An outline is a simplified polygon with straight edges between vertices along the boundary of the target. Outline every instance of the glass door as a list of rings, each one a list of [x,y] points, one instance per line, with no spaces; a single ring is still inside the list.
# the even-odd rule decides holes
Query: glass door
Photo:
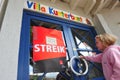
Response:
[[[73,56],[84,55],[84,56],[89,55],[89,56],[94,55],[90,52],[97,50],[95,45],[95,41],[94,36],[95,38],[96,33],[93,27],[87,25],[74,22],[67,20],[62,19],[47,15],[24,10],[23,17],[21,33],[20,44],[19,56],[18,69],[18,79],[16,80],[41,80],[44,78],[45,80],[48,78],[53,78],[55,79],[59,77],[58,75],[62,72],[64,73],[64,71],[66,76],[68,77],[67,80],[73,79],[76,80],[78,79],[74,79],[74,74],[70,71],[69,70],[69,62],[70,60]],[[88,63],[90,67],[89,74],[91,75],[85,75],[86,79],[85,80],[91,79],[96,77],[101,76],[100,72],[99,72],[96,67],[94,70],[94,67],[92,63]],[[68,70],[69,76],[65,71],[67,70]],[[99,74],[94,74],[97,72]],[[64,75],[63,79],[64,78],[66,80]]]
[[[91,56],[96,55],[91,52],[94,52],[99,53],[99,52],[96,47],[95,44],[95,39],[94,30],[92,29],[83,29],[78,27],[80,26],[74,27],[76,26],[72,26],[70,27],[71,33],[70,35],[72,36],[71,39],[73,50],[73,51],[75,54],[74,56],[78,55],[77,56],[81,55],[86,56]],[[82,76],[77,78],[75,77],[76,80],[82,79],[80,80],[94,80],[98,79],[103,80],[103,75],[102,71],[101,64],[95,63],[88,61],[87,60],[88,68],[88,72],[84,75],[80,75]],[[86,70],[85,63],[83,61],[79,61],[82,63],[80,65],[82,66],[80,67],[84,69],[82,71],[84,72]],[[80,73],[79,70],[78,72]],[[77,65],[78,67],[78,64]]]

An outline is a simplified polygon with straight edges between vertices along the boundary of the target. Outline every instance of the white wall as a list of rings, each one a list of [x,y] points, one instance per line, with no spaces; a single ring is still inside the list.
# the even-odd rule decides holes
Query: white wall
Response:
[[[20,32],[21,28],[22,14],[23,9],[25,0],[9,0],[8,3],[6,10],[6,11],[2,25],[0,35],[0,56],[1,54],[0,59],[0,80],[17,80],[17,75],[18,55],[19,48]]]
[[[0,30],[1,28],[2,23],[4,16],[5,12],[8,0],[0,0]]]
[[[118,42],[120,46],[120,8],[117,8],[113,10],[104,10],[103,9],[102,14],[106,21],[109,27],[113,34],[116,34],[114,35],[118,36]]]
[[[106,32],[109,33],[111,33],[117,36],[118,37],[117,44],[119,44],[120,46],[120,34],[119,36],[120,28],[120,17],[119,16],[120,12],[120,8],[117,8],[113,10],[107,9],[102,10],[99,14],[96,14],[96,15],[93,19],[95,26],[96,30],[98,33],[98,34]]]

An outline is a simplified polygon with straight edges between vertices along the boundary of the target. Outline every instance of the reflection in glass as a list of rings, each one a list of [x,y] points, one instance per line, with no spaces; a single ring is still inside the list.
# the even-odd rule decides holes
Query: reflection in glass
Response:
[[[84,51],[79,51],[79,53],[85,56],[92,56],[94,54],[90,51],[92,51],[92,49],[87,43],[83,42],[80,40],[75,36],[75,39],[79,49],[86,50]],[[87,50],[88,50],[88,51],[87,52]]]

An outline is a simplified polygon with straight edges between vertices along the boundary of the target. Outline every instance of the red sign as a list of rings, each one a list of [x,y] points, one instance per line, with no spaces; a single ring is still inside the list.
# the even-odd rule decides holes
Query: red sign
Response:
[[[36,61],[48,59],[50,59],[64,57],[66,56],[66,49],[65,45],[62,31],[57,30],[53,29],[50,29],[39,26],[33,26],[33,30],[32,28],[33,32],[33,60]]]

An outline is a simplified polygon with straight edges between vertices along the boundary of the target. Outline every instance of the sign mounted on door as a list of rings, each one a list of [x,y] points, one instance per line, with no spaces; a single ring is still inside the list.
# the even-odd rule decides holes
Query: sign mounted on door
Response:
[[[63,32],[59,30],[47,28],[40,26],[32,26],[32,42],[33,46],[32,50],[33,60],[35,64],[32,66],[34,66],[33,71],[34,69],[34,73],[45,72],[57,72],[61,70],[62,70],[62,66],[66,61],[66,53],[67,55],[66,47],[63,35]]]
[[[50,29],[39,26],[40,27],[36,26],[33,26],[32,30],[33,28],[33,60],[35,61],[47,59],[57,58],[62,57],[66,57],[66,47],[64,42],[63,35],[62,31],[57,30],[53,29]]]

